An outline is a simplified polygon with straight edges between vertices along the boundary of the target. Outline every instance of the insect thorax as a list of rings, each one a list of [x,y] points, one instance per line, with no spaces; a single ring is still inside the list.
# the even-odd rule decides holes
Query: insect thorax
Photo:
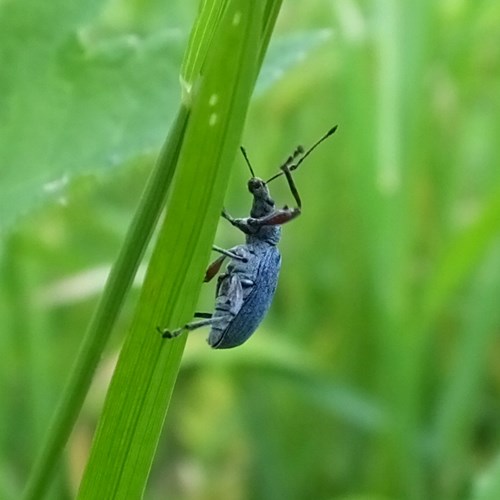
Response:
[[[246,235],[246,244],[257,244],[259,243],[268,244],[272,246],[276,246],[280,240],[281,234],[281,226],[275,225],[276,226],[271,225],[267,226],[262,226],[257,229],[255,233]]]

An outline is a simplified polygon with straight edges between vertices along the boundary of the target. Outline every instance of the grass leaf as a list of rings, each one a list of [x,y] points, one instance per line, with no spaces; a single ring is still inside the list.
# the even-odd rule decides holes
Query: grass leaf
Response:
[[[256,75],[263,21],[261,2],[229,1],[213,37],[199,80],[195,81],[192,91],[192,108],[172,189],[168,200],[166,217],[150,262],[132,326],[121,353],[108,393],[78,498],[137,498],[143,493],[179,367],[186,336],[170,341],[163,340],[155,329],[159,324],[174,328],[191,319],[202,282],[202,278],[217,225],[232,162],[239,140]]]

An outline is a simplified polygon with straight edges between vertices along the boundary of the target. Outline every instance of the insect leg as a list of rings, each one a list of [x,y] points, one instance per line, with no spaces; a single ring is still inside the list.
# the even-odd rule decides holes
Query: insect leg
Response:
[[[223,208],[221,214],[222,217],[232,223],[235,219],[227,212],[225,208]]]
[[[182,334],[185,331],[192,331],[202,327],[211,325],[219,320],[215,318],[207,318],[199,321],[188,323],[181,327],[173,330],[157,328],[157,331],[161,334],[162,338],[171,339],[175,338]]]
[[[297,203],[298,208],[300,209],[301,207],[301,200],[297,189],[291,173],[290,166],[287,162],[281,168],[286,178],[293,196]]]
[[[219,272],[223,262],[225,260],[226,256],[227,255],[221,255],[221,256],[217,258],[214,262],[211,263],[207,269],[206,274],[205,272],[204,282],[208,282],[212,280],[215,275]]]
[[[246,234],[250,234],[251,233],[251,229],[249,227],[247,222],[247,218],[234,218],[230,215],[229,215],[225,209],[222,210],[221,216],[228,221],[235,227],[236,227]]]
[[[292,220],[301,214],[300,208],[291,208],[285,207],[282,209],[278,209],[271,213],[267,215],[260,218],[249,219],[249,224],[255,227],[259,227],[269,225],[281,225],[286,223]]]
[[[237,254],[230,250],[226,250],[215,245],[211,248],[215,251],[222,254],[223,256],[233,258],[231,259],[239,260],[245,263],[248,259],[247,258]]]
[[[208,319],[212,318],[213,314],[212,313],[200,312],[195,312],[194,315],[195,318],[204,318]]]

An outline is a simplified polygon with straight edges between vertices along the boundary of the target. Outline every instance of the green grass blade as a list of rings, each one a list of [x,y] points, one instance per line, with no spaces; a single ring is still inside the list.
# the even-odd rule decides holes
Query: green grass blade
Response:
[[[200,289],[203,275],[218,221],[233,158],[238,144],[257,70],[262,32],[262,2],[233,1],[228,3],[211,44],[200,79],[193,88],[192,111],[167,208],[166,217],[150,262],[132,326],[123,348],[112,380],[79,493],[79,498],[139,498],[143,493],[179,367],[186,336],[170,341],[163,341],[155,328],[159,325],[173,328],[191,319]]]
[[[282,0],[268,0],[265,6],[263,32],[259,60],[259,64],[263,64],[262,63],[266,54],[275,23],[281,7]]]
[[[48,487],[62,451],[67,441],[82,406],[104,348],[120,311],[126,295],[129,290],[162,208],[167,189],[171,182],[179,152],[179,148],[188,118],[188,111],[182,107],[179,112],[154,170],[151,175],[121,251],[107,281],[103,294],[85,336],[73,371],[69,379],[40,455],[30,476],[24,498],[29,499],[39,499]]]
[[[481,385],[488,377],[488,359],[494,349],[497,331],[496,327],[500,322],[500,310],[498,306],[498,299],[500,292],[500,246],[497,242],[488,254],[472,287],[469,300],[464,304],[464,326],[452,356],[453,362],[449,377],[442,393],[437,411],[436,426],[436,463],[441,464],[441,485],[443,489],[440,493],[440,498],[456,498],[461,484],[460,479],[467,467],[471,441],[476,433],[475,424],[481,417],[481,400],[484,396],[481,390]]]
[[[500,190],[496,189],[490,201],[486,203],[482,212],[473,223],[462,232],[449,247],[442,257],[432,278],[425,301],[424,319],[429,322],[435,320],[436,315],[476,268],[486,252],[494,242],[500,228]]]
[[[469,498],[473,500],[494,500],[500,498],[500,455],[496,455],[484,472],[480,474],[476,481],[473,491]]]
[[[227,2],[223,2],[215,0],[203,0],[201,5],[199,14],[192,29],[188,45],[181,69],[180,76],[183,93],[183,102],[186,102],[189,98],[194,81],[200,75],[203,64],[210,49],[212,40]]]

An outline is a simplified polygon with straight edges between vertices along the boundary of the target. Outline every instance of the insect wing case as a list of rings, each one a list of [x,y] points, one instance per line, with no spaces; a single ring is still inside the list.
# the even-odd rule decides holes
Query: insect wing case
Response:
[[[208,338],[209,345],[216,349],[223,349],[235,347],[241,345],[254,333],[266,314],[271,304],[276,289],[281,262],[281,257],[279,251],[275,246],[266,244],[247,245],[248,261],[244,263],[234,260],[228,265],[227,272],[221,276],[217,292],[215,317],[221,320],[214,323]]]

